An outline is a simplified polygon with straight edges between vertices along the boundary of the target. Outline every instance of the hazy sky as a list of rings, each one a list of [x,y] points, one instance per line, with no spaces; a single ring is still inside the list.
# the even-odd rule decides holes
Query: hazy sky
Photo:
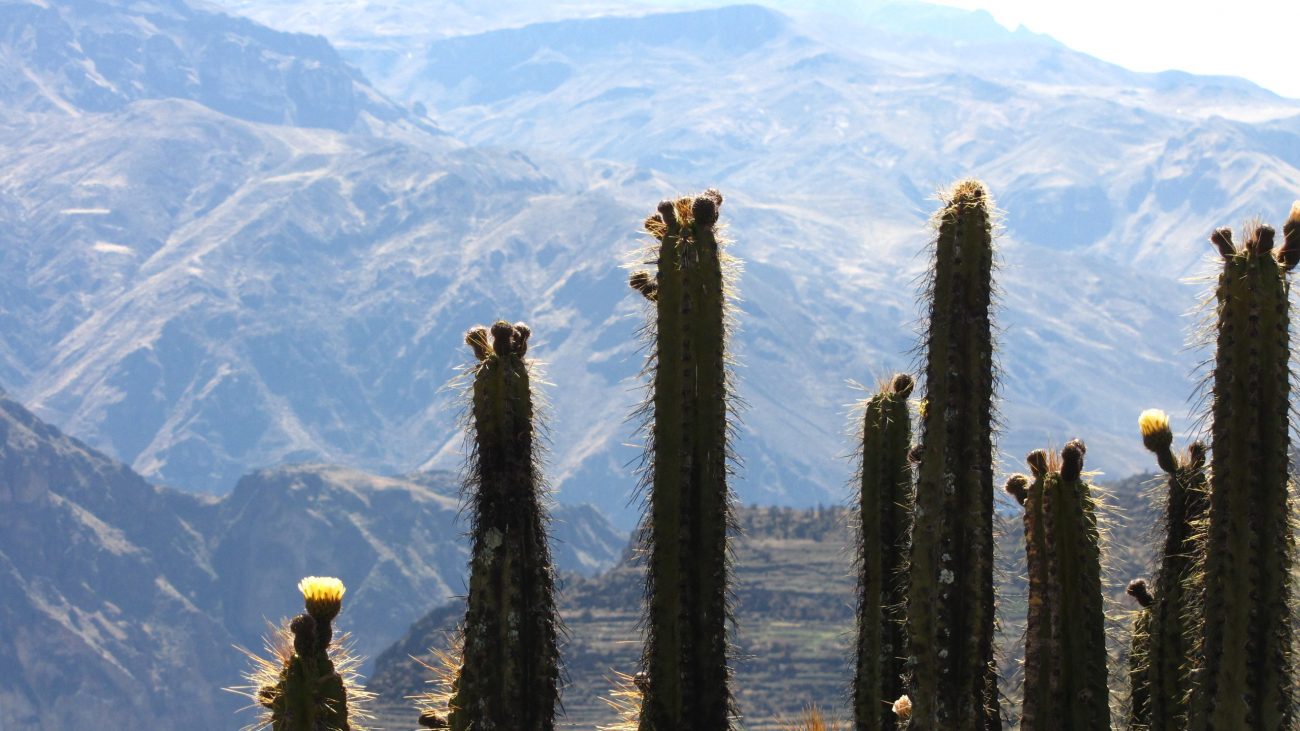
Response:
[[[940,4],[990,11],[999,22],[1013,29],[1022,24],[1034,31],[1050,35],[1072,48],[1140,72],[1178,69],[1201,74],[1239,75],[1282,95],[1300,99],[1300,47],[1294,40],[1300,25],[1300,3],[1295,0],[1232,0],[1215,4],[1166,0],[1085,0],[931,0]]]

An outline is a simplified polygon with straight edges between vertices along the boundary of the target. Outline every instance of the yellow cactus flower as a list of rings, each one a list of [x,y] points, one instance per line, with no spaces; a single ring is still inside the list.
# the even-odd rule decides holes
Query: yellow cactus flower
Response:
[[[1147,409],[1140,414],[1139,421],[1139,428],[1144,438],[1149,438],[1163,432],[1170,432],[1170,421],[1167,413],[1159,409]]]
[[[297,586],[304,596],[306,612],[318,622],[330,622],[336,617],[341,609],[341,601],[346,589],[339,578],[310,576],[303,578]]]

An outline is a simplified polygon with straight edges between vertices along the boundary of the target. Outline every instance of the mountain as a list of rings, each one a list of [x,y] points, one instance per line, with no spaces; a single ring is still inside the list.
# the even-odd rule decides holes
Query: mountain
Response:
[[[218,499],[151,485],[136,473],[44,423],[7,396],[0,396],[0,623],[0,728],[16,731],[80,727],[229,729],[244,701],[220,689],[238,685],[245,661],[233,646],[259,648],[268,623],[301,611],[296,581],[308,574],[339,575],[349,590],[342,628],[352,632],[359,652],[372,658],[431,607],[463,593],[467,551],[453,474],[428,472],[410,479],[384,478],[330,465],[299,465],[263,470],[245,477],[229,495]],[[557,565],[569,571],[591,572],[612,564],[625,539],[588,507],[560,507],[554,513]]]
[[[157,482],[221,493],[251,469],[289,462],[340,462],[385,475],[457,466],[461,455],[454,378],[469,356],[459,339],[466,327],[500,317],[531,323],[550,384],[551,479],[562,503],[592,502],[625,530],[634,523],[635,430],[627,421],[639,397],[641,308],[623,282],[638,223],[659,198],[717,184],[728,197],[722,215],[744,263],[734,340],[742,414],[736,446],[744,465],[734,486],[744,502],[801,505],[838,501],[848,480],[845,404],[860,395],[846,381],[872,382],[913,366],[932,191],[968,174],[986,178],[1005,213],[1000,250],[1001,449],[1006,456],[1081,435],[1100,470],[1124,475],[1146,463],[1131,421],[1148,404],[1174,410],[1195,391],[1183,313],[1196,306],[1206,231],[1257,213],[1279,217],[1300,187],[1300,105],[1237,80],[1130,72],[1031,34],[1002,31],[985,16],[884,4],[838,16],[793,14],[753,5],[584,17],[594,6],[575,2],[524,18],[520,3],[391,5],[386,27],[357,22],[339,60],[314,40],[177,4],[110,4],[46,1],[70,28],[115,27],[144,47],[155,34],[172,36],[198,70],[211,63],[201,50],[217,35],[252,49],[250,77],[289,79],[276,68],[328,66],[353,81],[323,86],[373,110],[332,126],[297,113],[290,85],[257,87],[279,100],[275,116],[247,114],[197,92],[126,96],[112,109],[34,104],[12,83],[0,148],[0,227],[13,243],[0,249],[0,378],[39,413]],[[40,36],[44,15],[28,9],[3,38],[8,77],[38,79],[41,94],[74,99],[26,39]],[[387,33],[439,10],[473,14],[472,33]],[[105,79],[136,79],[93,55],[72,56]],[[387,51],[358,51],[367,32]],[[304,6],[266,0],[267,13]],[[198,20],[165,23],[167,12]]]
[[[844,719],[849,680],[855,597],[849,543],[849,513],[842,508],[795,509],[746,507],[739,510],[734,559],[734,688],[746,730],[786,731],[809,702]],[[592,729],[618,720],[603,699],[609,695],[614,672],[634,672],[641,647],[642,570],[629,549],[619,565],[600,576],[564,580],[558,599],[569,637],[563,652],[569,682],[564,691],[562,728]],[[1110,487],[1109,526],[1105,542],[1106,586],[1113,621],[1108,635],[1117,652],[1127,647],[1129,632],[1126,610],[1132,608],[1123,593],[1128,581],[1149,571],[1156,514],[1142,488],[1153,479],[1149,474],[1122,481]],[[432,675],[421,662],[437,666],[430,650],[448,648],[448,636],[464,618],[463,603],[457,602],[430,611],[378,657],[369,688],[377,692],[380,723],[387,728],[408,728],[415,718],[407,697],[424,691]],[[998,546],[999,644],[1004,694],[1018,699],[1026,595],[1023,534],[1018,515],[1000,514]]]
[[[1002,29],[987,15],[916,3],[835,3],[779,3],[790,15],[760,4],[612,13],[595,2],[538,23],[511,6],[478,6],[480,31],[434,37],[386,33],[389,28],[420,26],[397,21],[460,3],[385,5],[386,23],[369,22],[371,7],[339,1],[329,7],[356,13],[345,28],[324,16],[292,15],[295,26],[329,34],[383,91],[406,103],[421,105],[449,134],[480,146],[619,163],[687,190],[715,184],[730,196],[723,212],[746,268],[740,280],[740,395],[748,402],[738,446],[747,466],[737,484],[744,500],[805,505],[840,494],[843,403],[853,396],[844,379],[868,382],[909,365],[923,309],[915,303],[934,191],[967,174],[985,179],[1003,210],[1000,280],[1003,453],[1016,456],[1043,442],[1086,436],[1101,470],[1122,476],[1146,464],[1131,424],[1141,405],[1192,403],[1196,354],[1185,347],[1202,294],[1193,279],[1207,271],[1205,237],[1215,226],[1283,216],[1300,187],[1300,105],[1238,79],[1178,73],[1136,73],[1076,52],[1044,36]],[[246,0],[239,7],[260,16],[301,3]]]
[[[47,113],[73,115],[115,112],[141,99],[189,99],[233,117],[250,121],[341,130],[360,129],[369,123],[398,121],[408,113],[373,91],[324,38],[278,32],[237,17],[176,0],[153,0],[145,4],[120,0],[63,0],[44,2],[16,0],[0,4],[0,45],[7,51],[0,56],[0,96],[4,99],[7,117]]]

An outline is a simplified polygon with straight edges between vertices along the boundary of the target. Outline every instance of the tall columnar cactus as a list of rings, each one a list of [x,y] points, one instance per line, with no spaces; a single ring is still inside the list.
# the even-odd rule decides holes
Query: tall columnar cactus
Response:
[[[1163,549],[1156,578],[1154,596],[1145,582],[1130,584],[1130,593],[1141,605],[1135,625],[1130,660],[1131,695],[1129,702],[1129,727],[1153,731],[1176,731],[1187,728],[1187,700],[1191,687],[1190,660],[1194,651],[1193,630],[1200,625],[1199,573],[1194,570],[1198,547],[1195,535],[1201,529],[1208,505],[1205,444],[1194,441],[1183,456],[1176,456],[1172,448],[1173,436],[1166,413],[1153,409],[1142,412],[1138,422],[1145,447],[1155,454],[1159,467],[1168,475],[1163,518]]]
[[[635,272],[630,284],[654,303],[655,319],[649,329],[654,339],[649,369],[653,374],[652,392],[647,405],[647,467],[643,483],[649,494],[640,532],[647,556],[647,635],[639,684],[643,694],[639,724],[643,731],[717,731],[730,727],[734,704],[729,687],[727,624],[728,616],[728,533],[731,507],[728,486],[728,376],[726,362],[727,261],[715,230],[722,196],[712,189],[699,196],[660,203],[657,213],[646,220],[646,228],[658,241],[653,255],[658,270]]]
[[[958,183],[947,196],[938,220],[926,352],[925,395],[911,551],[907,626],[911,728],[920,731],[968,731],[1001,728],[993,651],[994,609],[993,576],[993,406],[994,374],[991,318],[992,231],[989,196],[981,183],[969,180]]]
[[[903,694],[905,605],[907,582],[906,569],[913,498],[912,471],[908,458],[911,439],[910,415],[907,400],[913,389],[913,378],[898,373],[886,387],[863,404],[858,500],[859,522],[856,551],[858,586],[856,667],[852,691],[855,731],[892,731],[898,727],[897,717],[890,705]]]
[[[352,731],[358,703],[371,695],[353,683],[355,669],[359,661],[336,643],[332,623],[340,612],[344,586],[338,578],[306,577],[298,584],[307,610],[289,622],[267,643],[272,655],[269,659],[250,654],[254,662],[253,670],[248,675],[252,696],[264,710],[256,728],[268,728],[274,731]]]
[[[1243,246],[1234,247],[1230,229],[1217,230],[1211,238],[1221,255],[1223,269],[1216,288],[1217,308],[1216,349],[1212,379],[1212,413],[1209,513],[1204,539],[1204,615],[1190,715],[1192,729],[1285,729],[1295,724],[1290,572],[1294,545],[1288,487],[1290,381],[1289,372],[1289,285],[1285,272],[1293,266],[1300,251],[1300,205],[1287,223],[1285,245],[1275,257],[1273,228],[1261,224],[1250,227]]]
[[[1024,696],[1020,729],[1027,731],[1092,731],[1109,729],[1109,702],[1104,604],[1101,590],[1099,532],[1093,488],[1082,477],[1085,445],[1076,439],[1065,446],[1058,464],[1052,464],[1046,452],[1038,450],[1028,455],[1033,481],[1019,475],[1011,477],[1006,490],[1023,503],[1029,590],[1024,671]]]
[[[536,450],[537,428],[526,352],[530,331],[526,325],[497,322],[490,329],[480,326],[469,331],[465,337],[478,362],[473,368],[472,409],[473,452],[467,474],[472,526],[472,555],[461,667],[445,722],[429,712],[422,716],[421,724],[461,731],[550,731],[555,726],[560,668],[558,644],[559,623],[543,505],[544,486]]]

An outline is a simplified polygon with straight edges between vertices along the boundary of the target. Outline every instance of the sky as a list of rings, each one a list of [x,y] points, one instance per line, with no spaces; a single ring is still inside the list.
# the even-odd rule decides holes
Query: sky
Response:
[[[1054,0],[930,0],[940,4],[969,9],[985,9],[1010,30],[1022,24],[1030,30],[1051,36],[1072,48],[1136,71],[1160,71],[1175,69],[1196,73],[1241,76],[1281,95],[1300,99],[1300,47],[1293,41],[1300,26],[1300,3],[1293,0],[1236,0],[1214,3],[1161,0],[1090,0],[1086,2]]]

